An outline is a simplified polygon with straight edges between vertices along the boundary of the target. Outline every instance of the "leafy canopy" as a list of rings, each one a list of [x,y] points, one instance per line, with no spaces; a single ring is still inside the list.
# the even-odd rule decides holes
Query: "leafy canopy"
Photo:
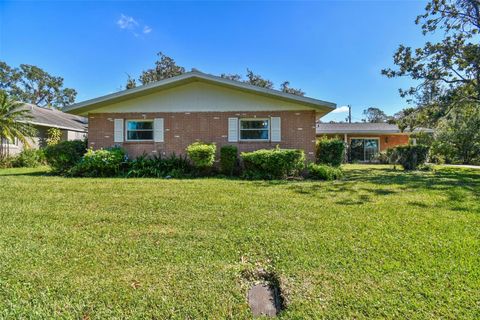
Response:
[[[73,88],[65,88],[63,83],[64,79],[60,77],[53,76],[42,69],[36,66],[25,64],[21,64],[17,69],[0,60],[0,90],[4,90],[13,100],[29,103],[42,107],[56,108],[60,108],[68,105],[74,103],[77,93]]]
[[[463,86],[472,86],[475,90],[462,98],[476,101],[480,101],[480,47],[478,39],[480,27],[480,0],[432,0],[426,5],[425,13],[417,17],[416,24],[421,25],[423,34],[428,35],[443,30],[443,40],[436,42],[428,42],[421,48],[414,49],[404,45],[400,45],[394,56],[394,63],[398,65],[396,69],[385,69],[381,72],[389,78],[406,76],[418,81],[418,85],[405,90],[399,89],[402,97],[419,95],[425,97],[425,90],[429,93],[444,90],[453,90]]]
[[[155,68],[144,70],[139,77],[138,81],[143,85],[180,75],[186,72],[184,67],[177,65],[174,59],[160,52],[157,54],[159,58],[155,63]],[[251,70],[247,68],[246,79],[244,80],[242,76],[238,74],[221,73],[220,77],[234,81],[238,81],[265,88],[274,89],[274,83],[258,74],[256,74]],[[302,90],[290,87],[290,82],[286,81],[280,85],[280,90],[286,93],[302,96],[305,94]],[[137,80],[128,74],[126,89],[131,89],[137,87]]]

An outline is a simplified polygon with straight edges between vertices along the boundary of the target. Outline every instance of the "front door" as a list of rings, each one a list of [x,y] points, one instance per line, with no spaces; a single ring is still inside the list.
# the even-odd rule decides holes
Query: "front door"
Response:
[[[379,152],[379,139],[357,138],[353,138],[355,139],[351,139],[350,148],[350,161],[355,162],[355,161],[364,162],[372,161]]]

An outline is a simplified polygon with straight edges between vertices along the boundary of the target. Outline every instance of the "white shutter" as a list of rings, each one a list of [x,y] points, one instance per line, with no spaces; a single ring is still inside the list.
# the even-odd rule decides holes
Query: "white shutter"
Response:
[[[228,141],[231,142],[237,142],[238,140],[238,118],[228,118]]]
[[[164,142],[164,119],[162,118],[155,118],[154,121],[154,141],[157,142]]]
[[[124,120],[122,119],[114,119],[114,142],[119,143],[123,143],[124,141]]]
[[[280,142],[281,140],[281,118],[279,117],[271,117],[271,141],[274,142]]]

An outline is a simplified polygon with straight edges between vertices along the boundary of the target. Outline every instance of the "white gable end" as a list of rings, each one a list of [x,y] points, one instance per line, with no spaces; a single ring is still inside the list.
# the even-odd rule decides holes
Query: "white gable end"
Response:
[[[217,85],[200,82],[193,82],[147,95],[104,106],[89,112],[94,113],[153,112],[195,112],[260,111],[314,110],[316,109],[303,105],[241,91],[228,88]]]

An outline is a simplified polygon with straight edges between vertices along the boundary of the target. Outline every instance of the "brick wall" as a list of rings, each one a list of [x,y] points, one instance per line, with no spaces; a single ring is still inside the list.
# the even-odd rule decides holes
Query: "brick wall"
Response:
[[[125,142],[120,144],[127,152],[129,156],[133,158],[144,153],[151,154],[168,155],[172,153],[179,154],[185,154],[185,148],[190,144],[196,141],[216,142],[218,151],[222,145],[236,145],[240,151],[251,151],[265,148],[270,149],[278,145],[282,148],[289,148],[304,149],[307,159],[314,160],[315,138],[315,111],[283,111],[261,112],[196,112],[174,113],[94,113],[89,115],[88,142],[89,146],[96,149],[114,146],[114,119],[145,119],[164,118],[164,142],[160,143],[153,142]],[[264,118],[281,116],[281,142],[227,142],[229,117],[248,118]]]

